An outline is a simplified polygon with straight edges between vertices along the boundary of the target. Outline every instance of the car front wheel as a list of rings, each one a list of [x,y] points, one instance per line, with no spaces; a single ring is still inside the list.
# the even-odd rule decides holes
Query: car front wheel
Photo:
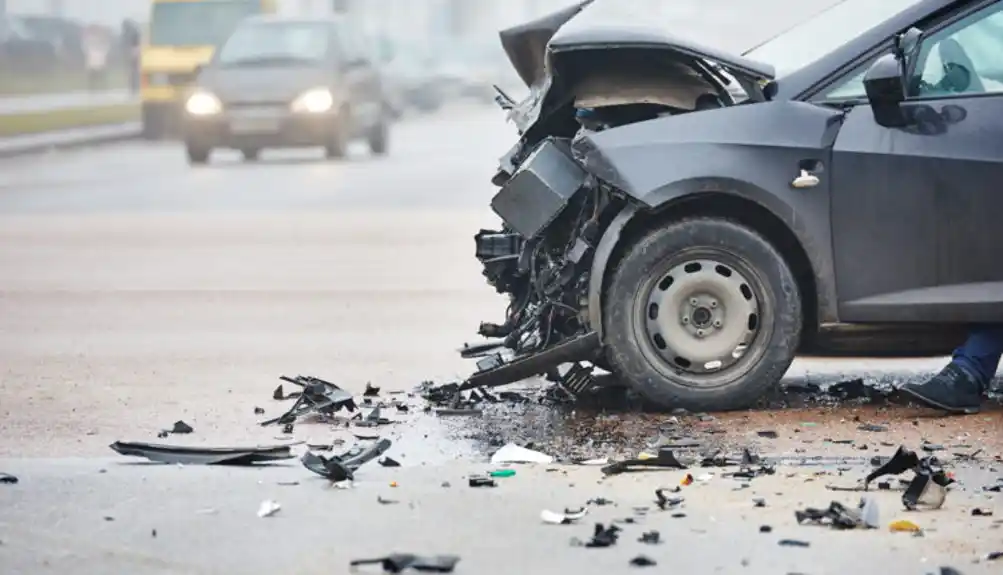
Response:
[[[604,299],[605,344],[614,371],[647,399],[665,408],[683,408],[693,411],[722,411],[746,408],[779,383],[796,355],[802,326],[801,296],[792,273],[784,259],[765,238],[743,225],[718,218],[692,218],[651,230],[629,248],[617,266]]]
[[[208,162],[211,152],[211,148],[193,143],[186,143],[186,153],[189,163],[193,165],[202,165]]]
[[[389,135],[390,129],[388,120],[384,117],[372,128],[368,137],[368,143],[371,153],[378,156],[384,156],[388,154],[389,150]]]

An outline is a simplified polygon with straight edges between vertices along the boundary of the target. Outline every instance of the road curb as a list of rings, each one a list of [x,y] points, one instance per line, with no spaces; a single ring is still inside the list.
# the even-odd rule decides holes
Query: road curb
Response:
[[[63,150],[104,145],[137,139],[141,137],[141,126],[139,122],[70,130],[64,130],[0,139],[0,158],[8,158],[42,153],[55,150]]]

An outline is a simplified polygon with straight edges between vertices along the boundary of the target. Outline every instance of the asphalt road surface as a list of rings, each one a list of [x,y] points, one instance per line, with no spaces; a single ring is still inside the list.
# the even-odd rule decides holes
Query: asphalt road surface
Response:
[[[637,517],[635,506],[651,506],[655,487],[678,483],[685,471],[621,475],[602,482],[593,467],[522,466],[495,489],[467,488],[465,475],[490,469],[478,447],[455,432],[461,421],[445,423],[417,415],[384,431],[396,440],[391,453],[404,467],[365,466],[351,489],[337,489],[294,462],[260,469],[138,465],[107,449],[116,440],[158,441],[155,434],[180,418],[194,426],[195,434],[165,439],[199,446],[280,443],[278,430],[256,426],[255,406],[279,412],[270,395],[280,374],[318,375],[358,392],[369,382],[386,389],[411,389],[418,381],[459,379],[472,368],[454,352],[482,320],[500,319],[505,303],[484,283],[472,254],[474,231],[495,221],[487,206],[494,160],[510,145],[513,132],[495,111],[466,105],[397,125],[389,158],[372,158],[359,149],[346,161],[332,163],[313,152],[268,153],[255,165],[221,152],[209,167],[190,168],[177,145],[139,143],[21,158],[0,163],[0,470],[20,477],[18,484],[0,484],[0,573],[341,573],[350,559],[399,552],[460,555],[457,573],[624,572],[641,552],[674,571],[690,573],[932,573],[949,564],[966,573],[998,573],[999,564],[973,561],[1003,546],[999,522],[970,514],[972,507],[1001,508],[980,489],[996,477],[992,455],[999,455],[999,414],[951,419],[920,418],[920,413],[819,409],[722,415],[725,431],[738,439],[767,427],[780,431],[780,440],[763,449],[829,455],[841,449],[867,456],[924,440],[984,447],[982,462],[957,471],[961,482],[941,511],[905,513],[895,492],[877,492],[884,524],[907,517],[926,530],[923,538],[880,530],[847,532],[795,525],[793,510],[806,506],[826,507],[833,498],[854,506],[859,495],[826,491],[824,484],[861,475],[855,471],[818,476],[813,467],[786,467],[745,487],[719,475],[684,489],[686,518],[657,511]],[[884,362],[856,360],[798,362],[790,377],[836,380],[856,371],[908,378],[939,368],[943,359]],[[636,516],[613,549],[587,549],[570,545],[571,538],[589,539],[593,522]],[[581,525],[541,525],[539,511],[578,507],[598,496],[619,504],[594,508]],[[292,439],[314,442],[352,438],[347,429],[298,424]],[[884,422],[889,431],[862,439],[855,417]],[[266,498],[283,507],[274,517],[257,518],[257,507]],[[650,547],[636,541],[642,531],[660,530],[664,544]],[[859,438],[853,447],[824,441],[849,435]],[[779,546],[787,538],[809,541],[809,548]],[[753,508],[752,497],[766,497],[767,508]]]

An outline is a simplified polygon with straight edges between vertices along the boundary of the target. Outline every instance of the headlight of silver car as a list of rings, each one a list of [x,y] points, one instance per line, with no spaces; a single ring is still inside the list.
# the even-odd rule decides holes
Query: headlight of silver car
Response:
[[[330,90],[326,88],[315,88],[305,92],[295,99],[292,105],[292,111],[300,113],[322,113],[330,111],[334,105],[334,97]]]
[[[190,95],[186,101],[185,108],[190,115],[197,116],[206,116],[218,114],[222,111],[222,105],[218,97],[211,93],[206,91],[196,91]]]

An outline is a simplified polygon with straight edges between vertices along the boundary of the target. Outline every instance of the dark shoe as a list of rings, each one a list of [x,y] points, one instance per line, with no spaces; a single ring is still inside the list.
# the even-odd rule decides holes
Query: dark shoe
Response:
[[[976,379],[962,368],[953,363],[947,365],[941,372],[924,383],[918,384],[909,383],[901,387],[901,391],[928,407],[958,414],[973,414],[979,412],[981,404],[981,387]]]

